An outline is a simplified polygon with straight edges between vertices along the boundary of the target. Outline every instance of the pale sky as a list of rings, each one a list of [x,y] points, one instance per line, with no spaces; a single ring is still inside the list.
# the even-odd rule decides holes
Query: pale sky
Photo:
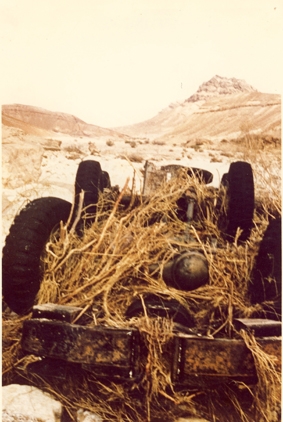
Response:
[[[243,79],[261,92],[282,94],[282,49],[283,7],[282,0],[0,0],[0,46],[1,50],[0,87],[1,104],[21,103],[72,114],[89,123],[107,127],[131,124],[149,119],[173,102],[184,100],[193,94],[201,84],[216,75]]]

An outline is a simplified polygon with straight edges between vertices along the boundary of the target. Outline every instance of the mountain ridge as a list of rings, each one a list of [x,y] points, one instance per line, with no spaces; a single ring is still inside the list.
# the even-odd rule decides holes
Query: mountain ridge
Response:
[[[162,142],[184,142],[186,137],[193,138],[203,138],[210,139],[233,138],[241,135],[243,125],[250,127],[250,131],[268,133],[272,132],[272,136],[281,137],[281,95],[275,94],[261,93],[243,80],[232,78],[227,78],[216,75],[208,81],[201,84],[196,93],[184,101],[173,103],[150,119],[133,125],[114,128],[131,136],[142,136]],[[217,120],[211,121],[211,112],[218,112]]]
[[[281,139],[281,95],[261,93],[243,80],[235,78],[227,78],[216,75],[201,85],[195,93],[182,102],[171,103],[152,118],[142,122],[130,125],[112,128],[103,128],[93,124],[89,124],[77,117],[67,113],[50,111],[39,107],[18,104],[2,105],[2,123],[17,127],[28,132],[36,131],[44,136],[45,132],[68,134],[74,136],[94,138],[99,137],[108,137],[115,139],[145,138],[162,142],[171,142],[181,143],[196,138],[215,140],[234,138],[241,135],[244,126],[251,132],[268,134]],[[24,130],[22,121],[26,125]]]
[[[84,136],[88,137],[99,136],[111,136],[124,137],[125,135],[118,133],[114,130],[109,128],[105,128],[92,124],[87,123],[75,116],[64,112],[55,112],[39,107],[20,104],[2,105],[2,121],[12,119],[24,122],[25,124],[34,126],[45,131],[59,133],[68,134],[74,136]]]

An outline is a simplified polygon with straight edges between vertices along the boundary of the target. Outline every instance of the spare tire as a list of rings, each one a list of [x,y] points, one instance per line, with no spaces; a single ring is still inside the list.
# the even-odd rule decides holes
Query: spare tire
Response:
[[[282,246],[281,245],[281,218],[276,218],[278,219],[271,220],[265,232],[259,248],[258,254],[256,258],[252,276],[252,280],[249,286],[251,301],[253,303],[262,303],[266,301],[270,301],[274,304],[268,309],[266,308],[268,316],[271,317],[275,316],[280,318],[282,305],[281,300],[282,295],[281,278],[281,268],[282,264],[281,251]]]
[[[16,216],[9,233],[6,238],[5,245],[3,249],[2,268],[2,283],[3,297],[10,309],[19,314],[23,314],[28,313],[34,303],[35,298],[39,290],[43,274],[43,269],[41,261],[41,256],[45,246],[50,237],[51,233],[56,229],[61,221],[65,223],[68,219],[71,209],[71,204],[65,200],[53,197],[46,197],[33,200]]]
[[[248,239],[253,225],[253,218],[255,202],[254,193],[254,182],[252,168],[250,164],[246,162],[239,161],[231,163],[228,173],[224,174],[221,182],[222,188],[226,189],[225,202],[225,213],[220,213],[218,220],[218,226],[227,240],[233,241],[238,229],[242,230],[238,240],[244,241]]]

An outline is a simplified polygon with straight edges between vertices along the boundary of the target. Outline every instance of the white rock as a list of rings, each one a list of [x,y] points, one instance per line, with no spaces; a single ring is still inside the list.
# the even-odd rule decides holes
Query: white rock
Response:
[[[2,422],[40,422],[42,421],[34,417],[28,416],[24,416],[21,414],[14,413],[12,414],[6,411],[2,411]]]
[[[38,180],[41,174],[41,164],[44,150],[43,150],[42,146],[24,142],[20,140],[16,139],[12,142],[7,142],[3,143],[2,152],[2,179],[3,187],[8,188],[16,188],[25,184],[33,182]]]
[[[20,421],[35,421],[40,420],[40,422],[58,422],[61,420],[62,410],[62,405],[48,394],[35,387],[15,384],[12,384],[7,386],[2,387],[2,420],[7,422]]]
[[[79,409],[77,412],[77,422],[103,422],[103,419],[98,415],[82,409]]]

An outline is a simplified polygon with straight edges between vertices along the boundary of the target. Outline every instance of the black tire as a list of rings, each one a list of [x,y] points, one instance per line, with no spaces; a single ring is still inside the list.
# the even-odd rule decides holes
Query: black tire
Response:
[[[53,230],[59,225],[60,221],[67,222],[71,209],[71,204],[64,200],[54,197],[38,198],[30,202],[16,217],[6,238],[5,245],[3,249],[2,268],[2,283],[3,297],[10,309],[19,314],[23,314],[28,313],[34,303],[35,298],[39,290],[43,274],[43,270],[40,259],[45,246]]]
[[[242,230],[239,240],[244,241],[248,239],[253,225],[253,217],[255,204],[254,191],[254,182],[252,168],[250,164],[246,162],[238,161],[230,164],[229,172],[223,175],[221,183],[225,190],[226,188],[226,202],[225,206],[226,210],[225,214],[220,213],[218,221],[218,225],[224,236],[228,241],[233,241],[235,237],[238,228]]]
[[[108,173],[109,172],[103,171],[102,172],[102,187],[103,191],[106,187],[106,189],[110,189],[111,188],[111,184],[110,177]]]
[[[249,287],[251,300],[252,304],[268,301],[273,302],[273,306],[270,307],[270,310],[267,309],[268,314],[272,313],[277,317],[281,317],[282,307],[281,299],[282,295],[281,278],[281,268],[282,264],[281,259],[281,241],[282,237],[281,232],[281,218],[277,218],[270,222],[266,230],[260,245],[258,254],[256,258],[252,276],[252,280]]]
[[[224,173],[221,179],[221,185],[225,187],[227,187],[228,181],[228,173]]]
[[[82,216],[84,220],[85,225],[90,226],[94,220],[97,209],[97,205],[99,197],[99,194],[103,189],[102,170],[99,162],[90,160],[88,160],[80,163],[77,171],[75,183],[75,199],[74,214],[73,219],[75,218],[78,209],[79,201],[79,196],[82,191],[84,191],[83,211]],[[78,228],[79,232],[82,230],[81,224]]]
[[[172,299],[164,299],[160,297],[153,294],[148,294],[150,295],[145,296],[143,300],[146,308],[147,315],[152,318],[160,317],[165,318],[170,318],[175,322],[190,328],[195,326],[193,316],[188,313],[187,309],[176,300]],[[129,318],[135,317],[144,316],[144,308],[143,303],[140,298],[134,301],[129,307],[126,312],[126,317]]]

